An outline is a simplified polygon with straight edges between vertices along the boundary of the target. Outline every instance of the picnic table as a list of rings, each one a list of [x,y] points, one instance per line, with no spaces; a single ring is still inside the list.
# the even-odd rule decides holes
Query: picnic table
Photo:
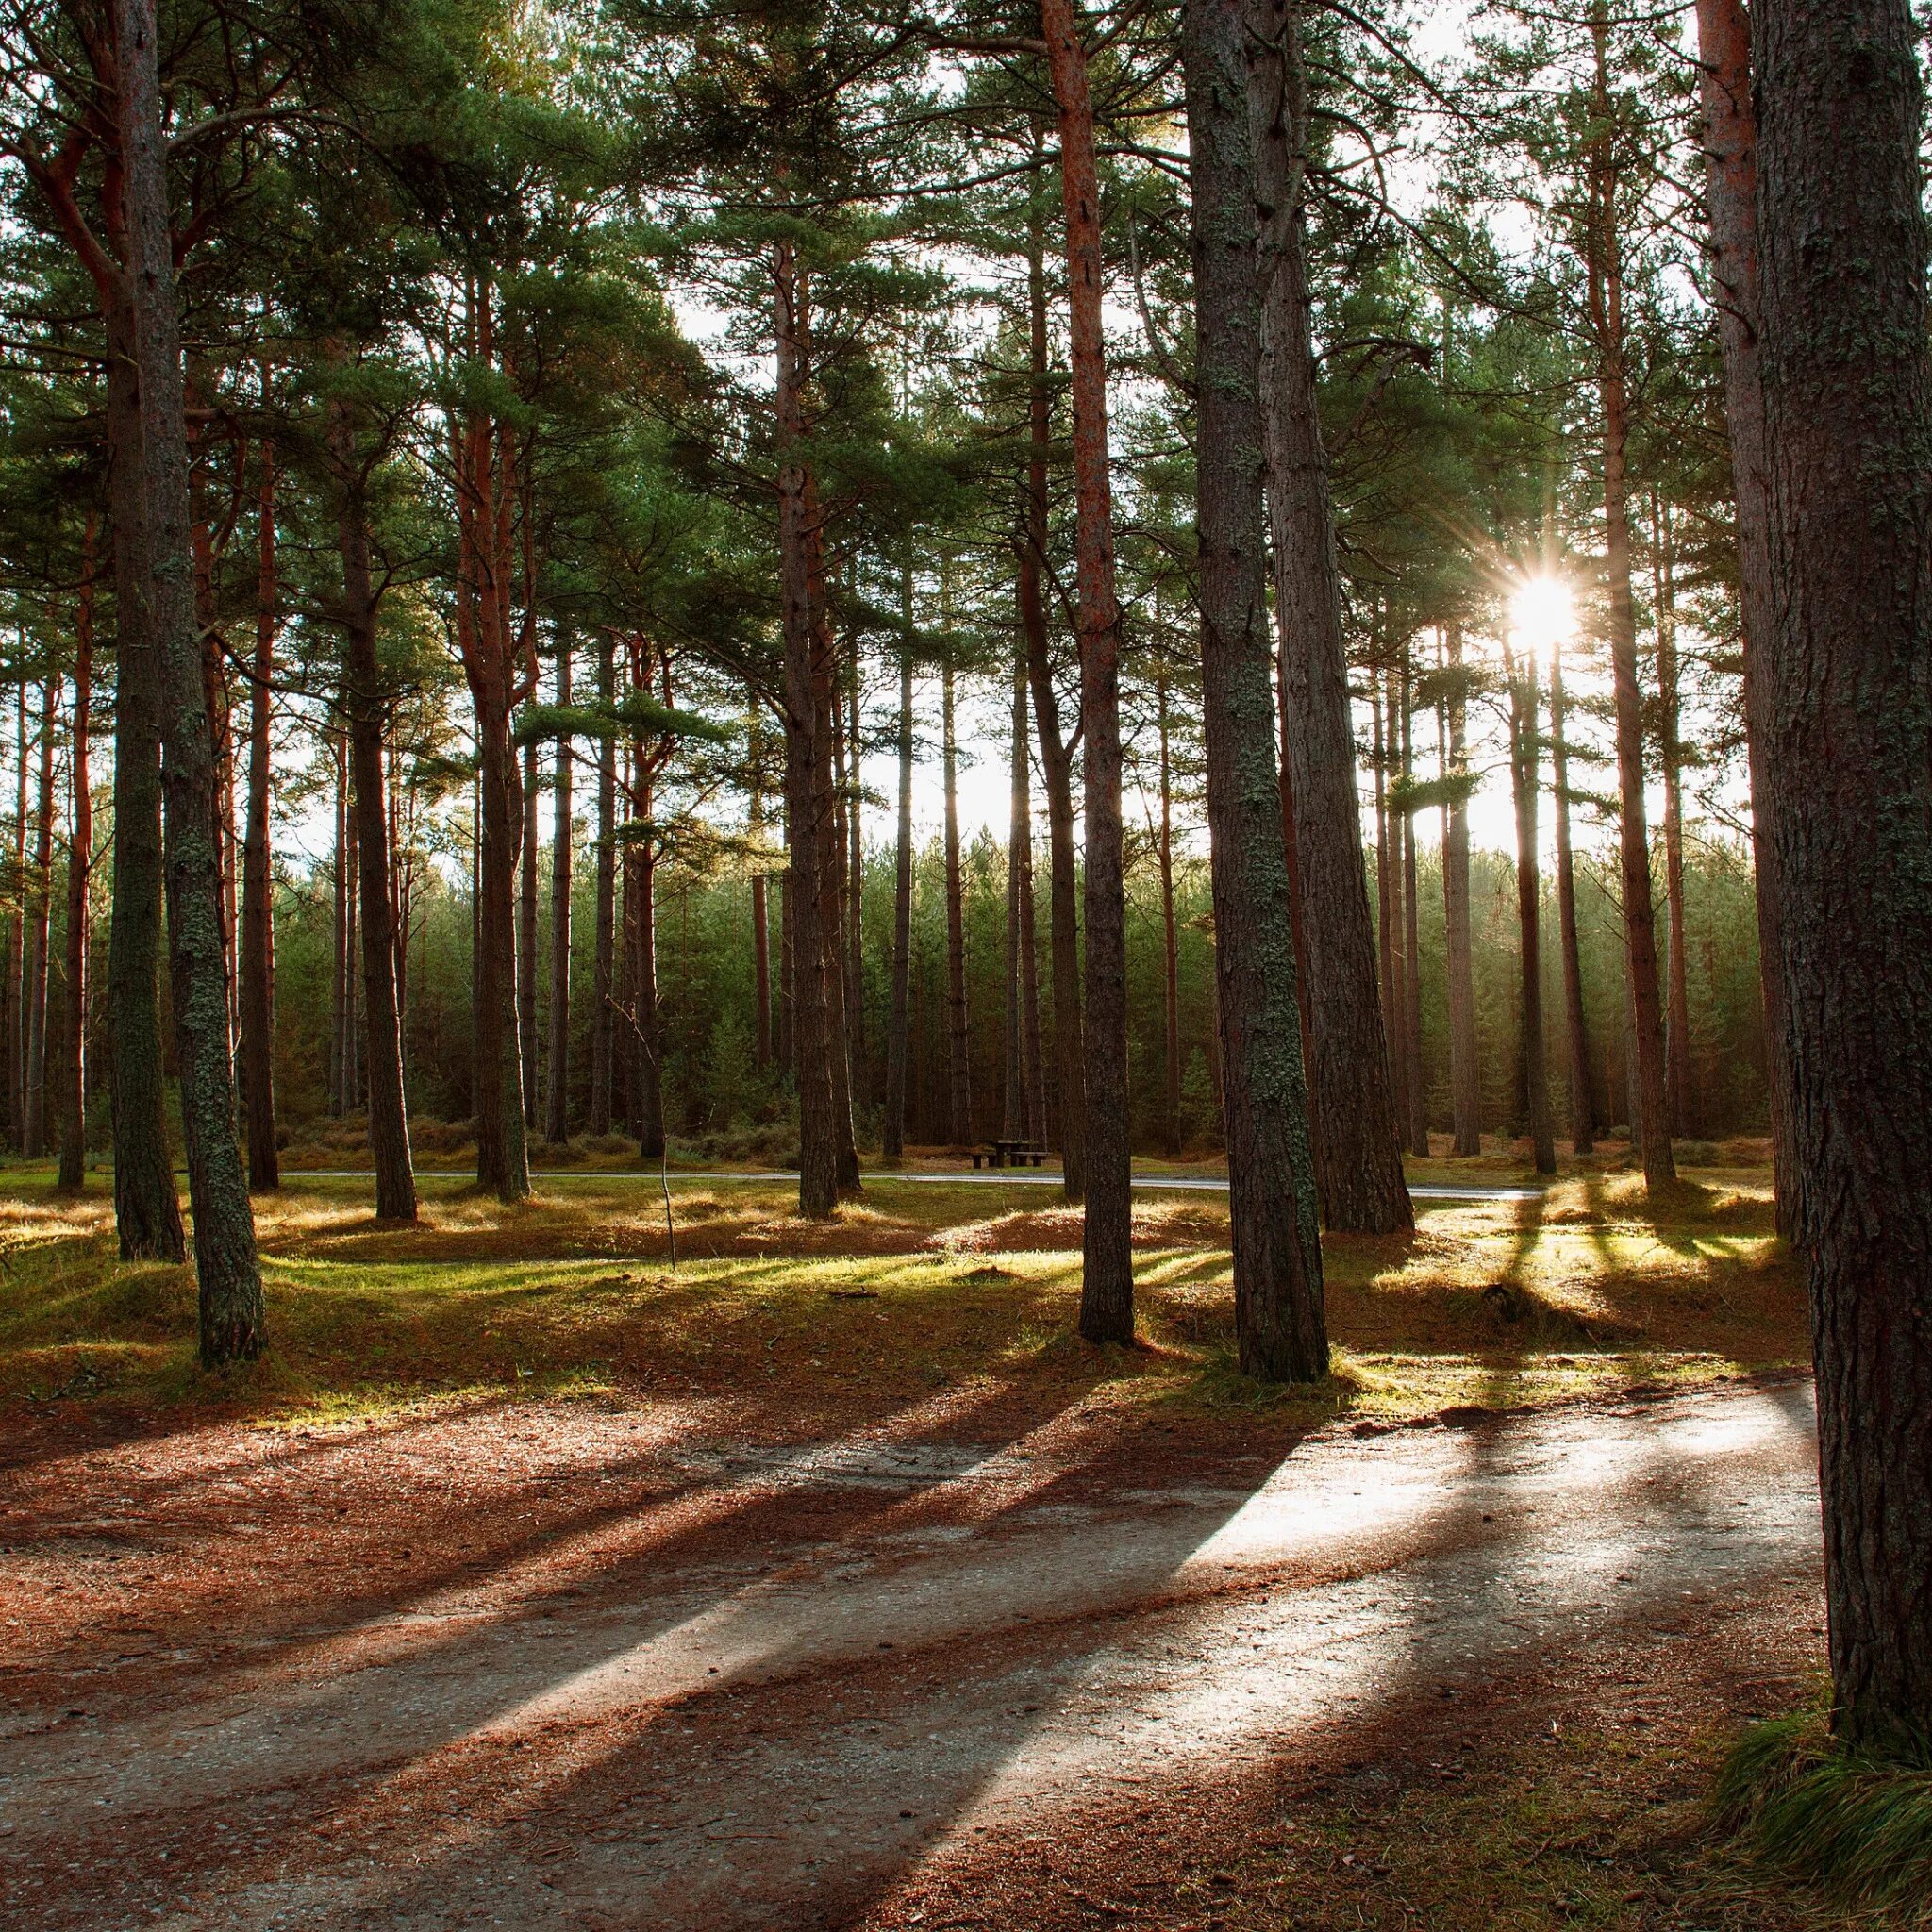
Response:
[[[1019,1167],[1029,1164],[1038,1169],[1041,1164],[1046,1150],[1027,1140],[1017,1138],[996,1138],[990,1148],[975,1148],[972,1155],[974,1170],[977,1171],[985,1164],[992,1168]]]

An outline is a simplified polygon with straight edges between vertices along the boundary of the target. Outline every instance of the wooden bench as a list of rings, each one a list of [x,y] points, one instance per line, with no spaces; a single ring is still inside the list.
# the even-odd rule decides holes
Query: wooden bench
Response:
[[[993,1168],[1018,1167],[1029,1164],[1037,1169],[1041,1165],[1046,1150],[1025,1140],[996,1138],[991,1148],[975,1148],[971,1155],[975,1173],[984,1165]]]

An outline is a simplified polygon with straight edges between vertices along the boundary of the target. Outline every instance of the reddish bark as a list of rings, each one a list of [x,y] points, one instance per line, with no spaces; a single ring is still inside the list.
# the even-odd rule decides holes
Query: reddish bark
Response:
[[[1131,1152],[1128,1141],[1126,990],[1119,675],[1120,617],[1115,583],[1103,316],[1104,271],[1093,117],[1086,58],[1071,0],[1041,0],[1048,68],[1058,114],[1068,283],[1086,833],[1084,1002],[1084,1258],[1080,1331],[1089,1341],[1132,1341]]]

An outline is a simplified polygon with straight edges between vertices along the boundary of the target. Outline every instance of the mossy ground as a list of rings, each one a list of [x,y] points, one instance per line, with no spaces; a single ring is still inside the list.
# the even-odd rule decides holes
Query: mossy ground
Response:
[[[1141,1194],[1134,1212],[1141,1345],[1096,1352],[1073,1338],[1080,1269],[1078,1216],[1039,1187],[950,1186],[879,1175],[832,1222],[800,1221],[785,1184],[675,1182],[675,1268],[656,1185],[628,1174],[541,1180],[535,1200],[506,1208],[455,1178],[425,1177],[422,1220],[408,1228],[375,1224],[358,1180],[298,1180],[258,1204],[272,1348],[260,1364],[211,1377],[194,1366],[192,1271],[117,1261],[105,1190],[64,1201],[42,1174],[15,1169],[0,1184],[0,1401],[92,1398],[136,1405],[216,1404],[269,1417],[372,1411],[482,1390],[549,1394],[695,1387],[825,1407],[980,1378],[1193,1408],[1275,1412],[1301,1426],[1347,1412],[1371,1424],[1461,1407],[1507,1407],[1643,1385],[1679,1385],[1803,1365],[1807,1340],[1801,1291],[1771,1227],[1768,1177],[1757,1167],[1708,1168],[1657,1203],[1631,1174],[1587,1165],[1531,1201],[1421,1202],[1414,1235],[1380,1241],[1331,1236],[1324,1246],[1336,1374],[1317,1391],[1258,1387],[1235,1372],[1225,1203],[1211,1193]],[[1452,1179],[1491,1179],[1462,1162]]]

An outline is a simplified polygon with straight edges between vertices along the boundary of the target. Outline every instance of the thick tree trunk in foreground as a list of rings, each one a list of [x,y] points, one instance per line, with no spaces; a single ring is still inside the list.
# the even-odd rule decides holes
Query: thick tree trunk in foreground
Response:
[[[1564,983],[1571,1134],[1574,1155],[1594,1152],[1594,1129],[1591,1085],[1588,1034],[1583,993],[1571,830],[1566,699],[1560,644],[1553,655],[1551,680],[1551,718],[1559,931]]]
[[[1768,736],[1761,658],[1774,618],[1770,581],[1764,400],[1758,366],[1757,135],[1751,92],[1750,23],[1741,0],[1696,0],[1707,148],[1706,191],[1713,277],[1721,295],[1715,307],[1724,371],[1725,411],[1730,436],[1739,550],[1746,735],[1754,808],[1752,839],[1765,1022],[1769,1107],[1778,1228],[1789,1239],[1793,1230],[1798,1183],[1791,1148],[1790,1076],[1775,849],[1756,801],[1765,796],[1764,748]]]
[[[895,864],[894,931],[887,1045],[886,1087],[881,1154],[888,1161],[899,1161],[904,1155],[909,1061],[908,1008],[913,866],[912,835],[913,749],[914,745],[913,678],[908,646],[901,654],[897,744],[898,782]]]
[[[1466,693],[1463,682],[1463,637],[1459,619],[1447,625],[1446,651],[1450,683],[1444,708],[1446,728],[1445,777],[1457,783],[1444,808],[1442,861],[1445,925],[1445,948],[1454,1154],[1464,1158],[1480,1153],[1481,1090],[1475,1023],[1470,897],[1470,852],[1467,806]]]
[[[1058,1141],[1062,1158],[1064,1199],[1074,1205],[1084,1199],[1084,1084],[1072,751],[1063,735],[1054,682],[1042,591],[1048,539],[1048,454],[1050,446],[1047,314],[1041,223],[1037,193],[1029,207],[1029,439],[1017,575],[1017,599],[1047,807],[1050,875],[1050,936]]]
[[[251,1190],[268,1192],[280,1185],[274,1073],[274,949],[271,856],[271,731],[275,640],[278,619],[278,585],[275,548],[275,475],[273,444],[263,440],[258,506],[257,623],[251,673],[247,785],[244,818],[241,926],[239,1062]]]
[[[1080,1332],[1088,1341],[1129,1342],[1133,1338],[1130,1150],[1128,1140],[1125,926],[1119,688],[1120,614],[1116,597],[1103,317],[1104,275],[1094,131],[1086,58],[1071,0],[1042,0],[1041,12],[1058,117],[1068,276],[1085,807],[1084,1149],[1085,1215]]]
[[[560,734],[556,744],[552,828],[551,924],[549,971],[548,1057],[545,1123],[546,1139],[555,1146],[568,1140],[570,1086],[573,843],[572,808],[574,747],[569,734]],[[557,648],[557,701],[560,709],[571,707],[574,639],[568,628],[559,628]]]
[[[91,971],[90,881],[93,838],[90,759],[95,609],[95,543],[98,520],[91,513],[87,521],[77,619],[73,725],[70,745],[70,822],[66,873],[65,998],[58,1062],[57,1099],[61,1120],[58,1187],[65,1191],[83,1188],[86,1171],[87,1027]]]
[[[1279,233],[1267,273],[1263,389],[1268,484],[1292,812],[1312,1054],[1307,1072],[1319,1198],[1327,1225],[1338,1230],[1384,1234],[1414,1224],[1404,1174],[1388,1039],[1377,1001],[1374,931],[1368,905],[1328,476],[1319,418],[1304,262],[1304,223],[1277,53],[1295,27],[1289,0],[1262,0],[1257,12],[1257,99],[1261,103],[1257,180],[1266,233]]]
[[[1587,230],[1589,293],[1596,348],[1604,468],[1606,564],[1621,816],[1620,849],[1626,955],[1634,1010],[1636,1058],[1642,1103],[1642,1162],[1647,1188],[1666,1187],[1676,1179],[1673,1153],[1644,789],[1642,706],[1638,678],[1626,474],[1627,406],[1618,182],[1611,144],[1606,26],[1600,13],[1595,25],[1596,118],[1605,131],[1593,149],[1591,167],[1591,212]]]
[[[1289,887],[1282,837],[1263,553],[1261,351],[1244,0],[1187,0],[1183,33],[1191,158],[1198,386],[1198,508],[1204,709],[1238,1343],[1242,1372],[1270,1380],[1315,1381],[1328,1370],[1318,1219],[1302,1072]]]
[[[1510,691],[1509,738],[1517,848],[1516,871],[1521,967],[1521,1050],[1527,1114],[1527,1126],[1537,1173],[1555,1174],[1556,1164],[1545,1062],[1541,956],[1541,882],[1538,846],[1539,705],[1534,657],[1525,653],[1521,666],[1509,665]]]
[[[589,1132],[593,1136],[608,1136],[612,1124],[615,1047],[614,974],[616,937],[616,735],[608,725],[599,744],[596,807],[596,845]],[[616,704],[614,639],[607,628],[598,633],[597,705],[608,715]]]
[[[158,659],[166,811],[164,853],[174,1024],[194,1233],[201,1359],[211,1366],[257,1356],[264,1340],[262,1292],[246,1175],[235,1134],[220,834],[217,821],[214,758],[195,615],[190,550],[188,447],[153,0],[116,0],[115,41],[121,81],[120,120],[140,393],[147,570],[136,591],[148,600]]]
[[[142,583],[146,556],[140,411],[132,311],[122,299],[108,306],[108,402],[117,663],[114,704],[113,884],[109,908],[108,1008],[115,1211],[121,1258],[181,1262],[187,1243],[171,1163],[158,995],[162,890],[159,675],[152,614]]]
[[[1754,21],[1761,136],[1762,343],[1774,625],[1755,643],[1766,679],[1764,763],[1780,896],[1799,1191],[1797,1238],[1812,1297],[1835,1727],[1851,1741],[1914,1752],[1932,1732],[1932,380],[1928,380],[1916,25],[1904,0],[1758,0]]]
[[[408,1222],[417,1212],[404,1080],[401,1014],[397,986],[395,916],[384,764],[385,706],[377,657],[377,604],[373,585],[363,470],[345,412],[332,424],[331,442],[338,491],[338,534],[342,580],[341,615],[345,638],[343,694],[352,769],[369,1133],[377,1219]]]
[[[966,991],[963,898],[957,791],[957,748],[954,673],[949,663],[942,670],[942,745],[944,820],[944,879],[947,941],[948,1135],[955,1149],[966,1147],[973,1140],[969,1049],[969,1016]]]

